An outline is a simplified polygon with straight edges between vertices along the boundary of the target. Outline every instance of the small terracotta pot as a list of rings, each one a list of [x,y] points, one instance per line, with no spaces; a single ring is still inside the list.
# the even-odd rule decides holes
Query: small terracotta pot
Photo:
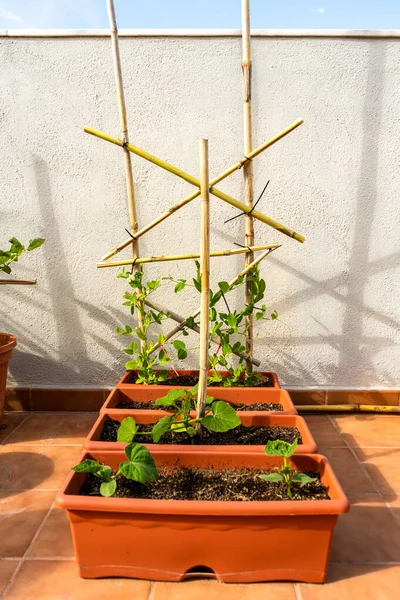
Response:
[[[274,403],[283,405],[283,411],[267,411],[268,414],[276,414],[280,415],[287,414],[298,414],[288,392],[279,388],[270,388],[269,394],[257,394],[262,391],[258,389],[256,394],[254,388],[208,388],[207,394],[217,399],[229,402],[233,404],[240,403],[251,405],[257,403]],[[127,415],[131,413],[132,409],[117,409],[116,406],[120,401],[128,401],[153,402],[157,399],[166,395],[171,388],[166,386],[144,386],[128,385],[124,384],[116,387],[111,391],[100,411],[101,414],[110,410],[117,411]],[[265,414],[266,411],[248,411],[250,414]],[[240,411],[241,414],[247,411]]]
[[[297,427],[301,435],[303,443],[296,448],[296,453],[313,453],[317,452],[317,447],[304,418],[297,415],[279,415],[275,413],[271,415],[265,413],[238,413],[243,425],[248,426],[270,426]],[[142,443],[153,453],[157,452],[172,451],[178,453],[189,450],[193,452],[210,452],[226,454],[245,452],[256,452],[264,454],[265,444],[259,445],[194,445],[165,444],[161,442],[157,444],[145,444],[146,436],[136,436],[135,441]],[[84,449],[88,451],[108,451],[123,450],[127,444],[119,442],[105,442],[99,440],[104,424],[109,419],[114,419],[121,422],[126,416],[119,413],[123,411],[110,411],[100,415],[84,442]],[[161,411],[150,411],[132,410],[130,414],[138,424],[153,424],[168,413]]]
[[[118,383],[116,387],[119,387],[123,385],[136,386],[142,388],[151,387],[149,388],[157,387],[166,390],[177,387],[184,389],[191,389],[191,386],[170,386],[156,385],[158,386],[143,384],[136,384],[128,383],[132,373],[137,373],[137,371],[127,371]],[[260,375],[267,376],[272,380],[274,386],[261,388],[254,387],[246,388],[248,387],[234,388],[235,389],[245,390],[262,391],[270,390],[276,388],[280,389],[280,386],[277,374],[273,372],[260,372]],[[199,376],[199,370],[178,370],[177,372],[169,371],[172,377],[178,373],[178,375],[191,375],[197,377]],[[214,386],[208,389],[219,390],[228,389],[222,386]],[[222,376],[226,376],[229,373],[226,371],[220,371]]]
[[[86,474],[72,472],[56,498],[57,506],[66,509],[71,526],[77,563],[81,578],[130,577],[160,581],[180,581],[196,572],[207,573],[222,582],[237,583],[284,580],[320,583],[325,580],[332,535],[338,515],[349,511],[349,504],[326,458],[319,455],[295,455],[290,462],[299,471],[318,471],[331,499],[314,501],[253,501],[244,502],[222,501],[182,501],[91,497],[77,495]],[[195,453],[189,451],[185,453],[163,452],[154,455],[158,465],[189,467],[239,468],[246,467],[264,469],[281,465],[281,459],[253,453],[242,453],[229,456],[209,452]],[[83,453],[82,459],[92,458],[116,468],[126,458],[122,452]]]
[[[16,337],[12,335],[5,333],[0,332],[0,423],[1,425],[4,409],[5,396],[8,365],[8,363],[11,357],[13,348],[16,346]]]

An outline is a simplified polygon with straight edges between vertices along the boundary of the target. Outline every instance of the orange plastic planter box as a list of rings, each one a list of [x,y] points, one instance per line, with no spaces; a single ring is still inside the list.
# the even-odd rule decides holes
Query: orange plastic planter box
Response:
[[[13,348],[16,346],[16,337],[12,335],[0,332],[0,423],[1,425],[4,409],[5,396],[8,365],[8,363],[11,357]]]
[[[77,563],[81,578],[128,577],[160,581],[182,581],[188,573],[208,571],[221,581],[239,583],[280,580],[320,583],[325,579],[329,557],[332,535],[338,515],[349,511],[349,504],[326,458],[319,455],[294,455],[290,462],[300,471],[312,470],[319,472],[331,499],[314,501],[268,501],[249,502],[151,500],[141,499],[91,497],[77,495],[86,474],[71,472],[56,501],[59,507],[66,509],[71,526]],[[211,452],[195,453],[189,451],[185,453],[166,452],[154,454],[158,465],[175,466],[178,460],[181,467],[198,467],[231,468],[250,467],[262,470],[282,464],[279,458],[252,453],[243,453],[227,456]],[[116,469],[125,456],[122,452],[99,452],[83,455],[81,459],[92,458],[105,463]]]
[[[280,415],[287,414],[298,415],[297,411],[287,391],[279,388],[269,388],[268,394],[264,393],[258,394],[263,391],[252,388],[221,388],[207,388],[208,395],[220,400],[224,400],[233,404],[241,403],[250,405],[256,403],[273,403],[282,404],[283,411],[248,411],[251,414],[276,414]],[[133,400],[143,402],[153,402],[157,399],[166,395],[171,388],[170,386],[149,386],[131,385],[121,385],[114,388],[109,395],[100,411],[102,413],[110,411],[116,411],[122,414],[129,415],[133,409],[117,409],[116,406],[120,401],[129,401]],[[243,390],[250,390],[244,394]],[[246,411],[240,411],[241,414]]]
[[[297,415],[282,415],[265,413],[248,413],[244,414],[240,412],[238,414],[244,426],[270,426],[297,427],[301,435],[303,443],[297,447],[296,453],[313,453],[317,451],[317,447],[304,418]],[[210,452],[226,454],[231,453],[257,452],[264,454],[264,445],[193,445],[163,444],[144,444],[145,436],[137,436],[136,441],[146,445],[152,453],[168,451],[173,451],[178,454],[182,451],[203,452]],[[127,416],[119,414],[125,411],[110,411],[100,415],[84,442],[84,449],[88,451],[108,451],[123,450],[126,444],[119,442],[109,442],[99,441],[104,424],[109,418],[121,421]],[[153,411],[131,410],[130,414],[138,424],[154,423],[167,413],[163,411]]]

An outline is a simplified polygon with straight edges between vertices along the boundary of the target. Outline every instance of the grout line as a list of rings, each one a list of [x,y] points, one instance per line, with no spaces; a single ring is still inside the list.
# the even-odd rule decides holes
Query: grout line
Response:
[[[152,600],[154,599],[155,589],[155,582],[151,581],[150,582],[150,588],[148,598],[147,600]]]
[[[296,600],[303,600],[303,598],[301,590],[299,583],[294,583],[294,589],[296,597]]]
[[[27,554],[38,537],[40,533],[44,526],[44,525],[48,518],[52,509],[55,505],[54,500],[50,506],[36,532],[23,555],[20,559],[18,564],[13,574],[9,580],[3,592],[2,597],[6,596],[5,595],[11,587],[21,569],[26,558]]]
[[[0,446],[5,445],[10,436],[12,436],[27,420],[31,417],[31,413],[28,413],[26,417],[21,421],[21,423],[16,426],[3,440],[0,444]]]

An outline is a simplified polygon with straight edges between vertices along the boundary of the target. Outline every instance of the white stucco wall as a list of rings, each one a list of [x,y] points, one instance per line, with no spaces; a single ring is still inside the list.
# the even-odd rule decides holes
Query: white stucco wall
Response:
[[[255,193],[272,180],[259,210],[307,236],[304,246],[256,222],[256,239],[260,242],[280,242],[284,245],[261,265],[268,285],[267,302],[293,330],[277,322],[257,323],[256,353],[266,369],[276,370],[286,386],[398,387],[400,381],[399,310],[400,280],[399,260],[400,118],[400,38],[276,37],[259,35],[253,41],[253,73],[254,145],[258,145],[301,116],[306,123],[255,161]],[[41,235],[48,241],[40,250],[24,257],[14,270],[15,277],[38,277],[37,287],[0,286],[0,330],[16,334],[19,342],[10,366],[10,383],[21,385],[112,385],[123,369],[122,339],[114,333],[115,326],[130,322],[121,301],[125,286],[112,269],[96,270],[95,265],[102,255],[125,238],[128,220],[122,150],[83,133],[84,124],[118,136],[119,126],[110,43],[106,37],[14,37],[0,36],[0,248],[13,234],[23,241]],[[209,138],[212,177],[242,157],[241,42],[239,36],[156,36],[120,39],[131,137],[134,143],[197,176],[199,137]],[[165,208],[189,194],[192,187],[138,158],[133,158],[139,219],[143,226]],[[199,203],[193,202],[140,240],[142,255],[196,251],[199,247]],[[212,247],[218,249],[233,247],[233,242],[243,243],[243,219],[237,219],[224,227],[224,221],[238,212],[212,197]],[[187,315],[198,303],[198,297],[189,290],[177,298],[165,288],[154,298]],[[241,266],[244,258],[212,260],[212,279],[230,279]],[[148,277],[161,273],[191,277],[191,262],[146,266]],[[238,198],[243,199],[242,174],[237,173],[219,187]],[[188,365],[196,366],[195,355]]]

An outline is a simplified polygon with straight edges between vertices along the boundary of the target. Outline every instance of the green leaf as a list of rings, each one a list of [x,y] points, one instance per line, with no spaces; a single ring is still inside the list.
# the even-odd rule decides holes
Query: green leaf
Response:
[[[187,325],[191,328],[195,325],[195,321],[194,317],[190,316],[186,319],[186,321]]]
[[[206,404],[208,405],[212,403],[213,401],[214,403],[214,397],[206,396]]]
[[[105,465],[103,465],[97,461],[89,459],[87,459],[72,468],[75,472],[91,473],[96,474],[102,471],[104,466]]]
[[[259,475],[259,478],[265,481],[270,482],[279,482],[283,481],[283,477],[278,473],[273,473],[269,474],[263,474]]]
[[[125,368],[127,371],[134,370],[138,367],[138,364],[136,360],[130,360],[125,363]]]
[[[111,467],[107,466],[102,466],[102,467],[96,474],[98,477],[107,482],[111,480],[112,471]]]
[[[162,345],[165,344],[166,340],[165,336],[161,333],[161,335],[160,333],[158,337],[157,340],[158,338],[158,343]]]
[[[10,274],[12,272],[10,267],[7,265],[2,265],[1,268],[2,271],[8,274]]]
[[[236,332],[237,330],[237,320],[236,315],[232,314],[234,313],[229,313],[226,318],[226,321],[229,326]]]
[[[270,316],[271,320],[275,320],[278,319],[278,314],[276,310],[274,310],[273,314],[272,312]]]
[[[226,293],[230,290],[230,286],[228,282],[224,281],[220,282],[219,281],[218,285],[222,293],[223,291],[224,295]]]
[[[132,442],[139,428],[135,421],[132,417],[126,417],[121,423],[117,433],[117,441],[120,442],[128,443]]]
[[[29,241],[29,244],[27,248],[28,251],[31,251],[35,249],[40,247],[45,241],[45,239],[41,238],[36,238],[34,239]]]
[[[297,440],[296,438],[292,445],[282,440],[268,441],[268,442],[264,449],[265,453],[269,456],[281,456],[287,458],[291,457],[294,453],[296,449],[297,445]]]
[[[166,396],[156,399],[155,403],[156,405],[165,406],[169,406],[173,405],[176,401],[176,400],[185,396],[186,395],[186,391],[182,389],[172,389],[170,390],[169,390]]]
[[[143,484],[151,480],[157,479],[158,471],[153,457],[145,446],[133,442],[126,447],[125,452],[129,462],[120,463],[120,472],[128,479],[137,481]]]
[[[160,418],[160,420],[156,423],[155,423],[151,431],[151,433],[154,443],[158,443],[161,437],[170,429],[171,421],[171,417],[167,416]]]
[[[292,481],[298,483],[304,484],[311,483],[317,480],[317,478],[314,478],[310,477],[304,473],[295,473],[292,478]]]
[[[12,251],[14,251],[18,253],[22,253],[23,252],[25,248],[23,245],[17,238],[13,237],[9,239],[9,242],[12,246]]]
[[[202,418],[201,423],[209,430],[217,432],[224,432],[239,426],[241,422],[233,407],[227,403],[222,401],[216,401],[211,404],[212,415],[209,415]]]
[[[174,289],[174,292],[177,293],[184,289],[186,284],[186,280],[179,280],[177,284]]]
[[[112,480],[108,482],[103,482],[100,487],[100,494],[104,497],[109,497],[113,496],[116,490],[117,484],[115,479]]]
[[[173,345],[176,350],[182,349],[186,349],[186,345],[183,341],[177,340],[173,342]]]
[[[189,394],[187,394],[183,399],[182,401],[181,410],[185,415],[190,413],[191,405],[191,395]]]

